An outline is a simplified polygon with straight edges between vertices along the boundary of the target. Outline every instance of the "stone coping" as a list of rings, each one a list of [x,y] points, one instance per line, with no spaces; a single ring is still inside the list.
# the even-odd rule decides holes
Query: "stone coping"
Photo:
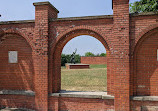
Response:
[[[36,21],[34,20],[20,20],[18,21],[0,21],[0,25],[13,24],[17,24],[30,23],[34,23]]]
[[[66,65],[88,65],[90,64],[86,64],[78,63],[74,64],[72,63],[66,63]]]
[[[89,16],[75,17],[68,17],[62,18],[52,19],[49,21],[68,21],[81,20],[85,20],[98,19],[112,18],[113,18],[113,15],[100,15],[96,16]]]
[[[27,90],[29,91],[19,90],[0,90],[0,95],[22,95],[31,96],[35,96],[35,92],[31,91]]]
[[[51,6],[58,14],[60,12],[48,1],[44,1],[46,2],[37,2],[33,3],[34,6],[47,5]]]
[[[76,17],[71,17],[61,18],[51,19],[49,20],[53,22],[54,21],[65,21],[70,20],[68,21],[78,20],[82,20],[97,19],[102,19],[109,18],[113,18],[113,15],[102,15],[98,16],[90,16]],[[0,21],[0,25],[15,24],[29,23],[33,23],[36,21],[34,20],[19,20],[15,21]],[[147,16],[154,15],[158,15],[158,12],[147,12],[145,13],[134,13],[130,14],[131,17],[136,16],[144,16],[149,15]]]
[[[50,94],[50,96],[54,97],[52,96],[57,97],[65,97],[80,98],[86,98],[101,99],[114,99],[114,96],[108,95],[107,96],[107,92],[86,92],[72,91],[61,91],[58,93],[54,93]]]
[[[133,96],[132,95],[131,100],[140,101],[158,101],[158,96]]]
[[[68,21],[81,20],[85,20],[98,19],[102,19],[109,18],[109,19],[113,18],[113,15],[100,15],[96,16],[89,16],[75,17],[70,17],[62,18],[52,19],[49,21]],[[158,15],[158,12],[144,12],[142,13],[132,13],[131,12],[130,17],[137,16],[141,16],[154,15]]]

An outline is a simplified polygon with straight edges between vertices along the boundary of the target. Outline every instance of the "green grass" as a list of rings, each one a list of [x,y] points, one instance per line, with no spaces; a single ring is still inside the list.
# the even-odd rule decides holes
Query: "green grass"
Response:
[[[61,81],[62,81],[61,84],[62,90],[80,91],[106,91],[107,84],[106,81],[106,65],[90,65],[90,69],[65,69],[65,67],[62,67],[61,70],[61,78],[62,76]]]
[[[66,68],[65,66],[61,66],[61,70],[63,69],[67,69]]]
[[[107,65],[106,64],[102,65],[94,64],[89,66],[91,67],[89,68],[107,68]]]

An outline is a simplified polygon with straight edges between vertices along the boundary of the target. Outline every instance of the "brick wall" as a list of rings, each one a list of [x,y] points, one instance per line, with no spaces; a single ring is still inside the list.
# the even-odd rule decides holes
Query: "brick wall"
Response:
[[[107,57],[81,57],[81,63],[84,64],[107,64]]]
[[[14,105],[20,107],[25,107],[24,102],[27,106],[38,111],[45,111],[51,109],[58,108],[62,110],[73,110],[77,108],[91,110],[92,108],[95,110],[107,110],[109,107],[118,111],[130,111],[134,107],[139,110],[139,106],[136,106],[137,102],[130,101],[130,96],[137,95],[142,95],[157,96],[157,71],[156,51],[158,44],[157,36],[158,34],[157,30],[158,24],[158,15],[154,13],[139,14],[129,15],[129,0],[113,0],[114,12],[114,16],[103,16],[64,18],[57,18],[58,11],[48,2],[36,3],[36,10],[35,21],[0,22],[0,35],[1,39],[0,48],[0,66],[2,67],[0,70],[0,90],[6,89],[15,90],[35,90],[35,99],[30,99],[26,102],[26,97],[17,95],[10,96],[8,95],[0,95],[5,98],[0,100],[0,104],[4,105],[5,100],[9,101],[16,100],[18,105]],[[67,98],[48,98],[48,93],[59,92],[61,87],[61,65],[60,59],[62,50],[66,43],[75,37],[80,35],[89,35],[99,40],[104,46],[107,52],[107,86],[108,94],[114,95],[115,99],[111,103],[108,99],[105,103],[101,100],[91,99]],[[8,64],[7,50],[19,50],[19,64]],[[138,104],[147,105],[148,102],[139,101]],[[157,102],[150,102],[151,105],[155,105]],[[8,106],[14,102],[7,102]],[[32,101],[33,108],[30,105]]]
[[[158,83],[157,79],[158,75],[158,70],[157,66],[158,66],[157,56],[157,52],[158,46],[157,47],[158,39],[158,32],[156,31],[151,31],[153,32],[149,33],[143,37],[141,43],[138,43],[141,45],[138,45],[136,50],[135,51],[135,57],[136,69],[136,73],[135,77],[136,81],[135,85],[136,89],[136,95],[154,96],[158,96]],[[157,30],[158,30],[158,29],[154,29]]]
[[[158,107],[158,104],[157,106],[158,102],[156,101],[131,101],[131,111],[157,111]]]
[[[35,109],[35,103],[34,96],[30,96],[18,95],[0,95],[0,108],[6,107],[15,108],[22,108],[31,109]]]
[[[50,97],[49,100],[50,101],[49,104],[49,110],[56,111],[69,111],[67,110],[72,111],[109,111],[107,110],[111,111],[114,111],[114,100],[110,100],[94,99],[78,98],[72,98],[62,97],[58,98],[54,97]]]
[[[157,30],[156,27],[158,27],[157,21],[158,19],[158,15],[149,16],[147,15],[140,15],[138,16],[131,16],[130,21],[130,38],[131,54],[130,59],[131,67],[132,71],[131,69],[131,75],[130,80],[131,78],[131,84],[130,89],[131,87],[131,94],[129,95],[137,95],[137,75],[136,77],[137,73],[137,68],[136,57],[135,50],[137,49],[137,45],[139,48],[139,46],[142,42],[141,41],[148,36],[149,39],[150,35],[153,31],[153,30]]]
[[[87,20],[85,19],[81,21],[77,20],[55,20],[50,23],[51,24],[50,27],[55,30],[55,33],[58,34],[58,37],[55,36],[55,38],[52,42],[51,48],[52,58],[53,59],[52,62],[53,62],[51,66],[53,71],[51,71],[53,76],[54,75],[56,76],[52,77],[55,80],[49,80],[55,82],[51,84],[53,85],[52,88],[53,92],[58,92],[60,89],[60,78],[61,80],[60,65],[61,67],[59,60],[60,62],[60,58],[62,51],[63,47],[65,46],[68,41],[80,35],[89,35],[96,38],[97,39],[103,44],[106,49],[107,53],[107,58],[110,54],[110,47],[111,45],[109,40],[112,39],[112,34],[111,30],[112,30],[113,19],[110,17],[104,17],[106,18],[96,19],[91,19],[93,20],[87,19]],[[109,68],[107,72],[109,76],[110,74],[112,78],[112,74],[111,74],[113,69],[111,68],[110,67],[110,64],[108,64],[109,66],[106,67],[109,67]],[[113,79],[109,77],[108,81],[111,81],[111,84],[113,83]],[[113,87],[113,86],[114,85],[109,85],[108,87],[112,86]],[[109,88],[108,89],[112,89],[114,88]],[[112,94],[113,94],[112,90],[111,93]],[[110,92],[110,90],[109,90],[109,94]],[[72,22],[69,22],[70,21]],[[92,22],[89,22],[90,21]],[[57,82],[59,83],[56,83]]]
[[[113,15],[114,23],[113,34],[114,38],[112,39],[115,40],[111,42],[113,45],[113,52],[112,56],[114,67],[113,67],[115,71],[114,81],[115,91],[114,90],[115,96],[115,110],[118,111],[129,111],[130,109],[130,87],[130,80],[129,82],[130,77],[130,73],[129,56],[130,51],[129,44],[130,46],[129,39],[129,18],[129,0],[113,0]]]
[[[0,90],[34,90],[34,71],[32,54],[32,50],[30,46],[24,38],[18,35],[13,34],[9,34],[4,36],[3,35],[3,39],[1,43],[0,44],[0,65],[1,69],[0,67]],[[18,51],[18,63],[9,63],[8,51]]]

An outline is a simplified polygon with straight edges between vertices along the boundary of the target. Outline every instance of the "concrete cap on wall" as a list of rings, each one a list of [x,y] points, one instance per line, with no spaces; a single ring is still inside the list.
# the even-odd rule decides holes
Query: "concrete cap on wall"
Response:
[[[48,1],[44,1],[46,2],[36,2],[32,4],[35,6],[48,5],[52,7],[58,14],[60,12]]]

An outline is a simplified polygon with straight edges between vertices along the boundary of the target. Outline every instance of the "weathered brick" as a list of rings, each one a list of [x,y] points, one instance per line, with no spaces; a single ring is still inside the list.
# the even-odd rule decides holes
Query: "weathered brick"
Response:
[[[113,0],[113,8],[114,14],[110,16],[97,16],[83,17],[61,18],[57,18],[58,10],[48,2],[35,3],[35,20],[23,21],[0,22],[0,63],[0,90],[31,90],[35,92],[35,97],[33,96],[17,94],[0,94],[0,103],[1,107],[22,107],[39,111],[56,110],[68,110],[72,111],[92,110],[98,111],[103,110],[127,111],[131,110],[135,111],[139,111],[143,108],[152,108],[157,105],[157,101],[138,101],[130,100],[130,96],[157,96],[158,91],[157,78],[158,76],[156,51],[158,47],[158,15],[155,13],[129,14],[129,0]],[[60,59],[63,47],[73,38],[80,35],[89,35],[96,38],[103,44],[107,52],[107,93],[116,97],[114,100],[109,100],[84,98],[52,97],[47,94],[49,94],[61,91],[61,64]],[[18,51],[19,53],[18,64],[8,64],[8,51]]]

